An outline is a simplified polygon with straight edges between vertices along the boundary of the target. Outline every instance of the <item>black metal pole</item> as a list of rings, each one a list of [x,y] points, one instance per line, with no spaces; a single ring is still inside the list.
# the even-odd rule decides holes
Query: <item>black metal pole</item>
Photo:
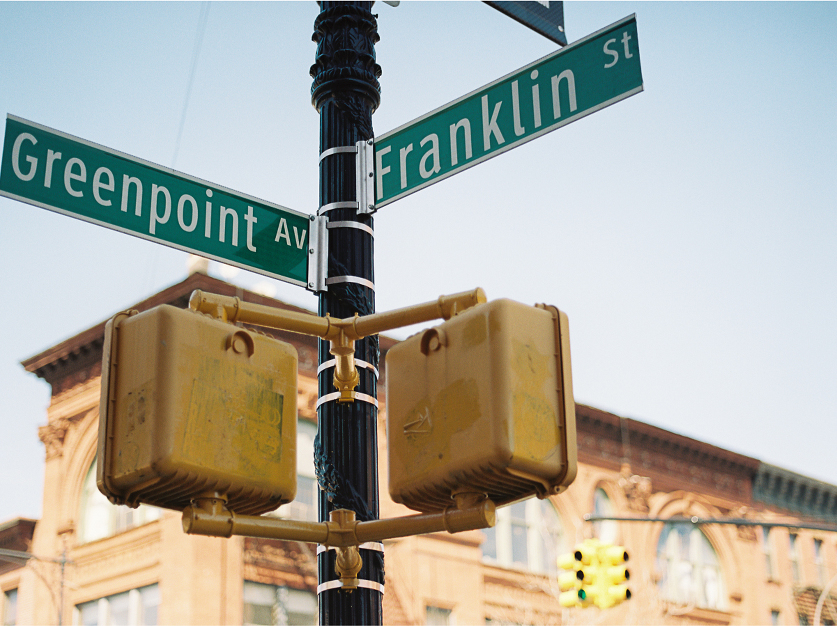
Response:
[[[372,2],[346,1],[322,1],[312,37],[317,44],[316,60],[312,68],[312,103],[320,114],[320,154],[331,148],[352,147],[359,141],[373,139],[371,117],[380,102],[379,67],[375,61],[374,44],[378,41],[377,22],[371,11]],[[356,342],[355,358],[361,362],[358,392],[368,398],[344,405],[324,398],[335,391],[333,383],[334,365],[322,367],[319,376],[318,436],[315,445],[315,464],[320,488],[319,519],[326,522],[332,509],[343,508],[354,510],[359,521],[379,518],[377,462],[377,373],[379,353],[377,336]],[[327,290],[319,294],[319,314],[342,318],[375,312],[372,216],[346,206],[357,199],[355,179],[355,154],[348,152],[336,152],[320,159],[320,215],[327,215],[332,228],[328,230]],[[319,624],[381,624],[384,575],[382,550],[361,548],[363,567],[358,576],[360,587],[352,592],[341,591],[334,568],[335,550],[319,553]],[[328,342],[319,341],[319,364],[332,362]]]

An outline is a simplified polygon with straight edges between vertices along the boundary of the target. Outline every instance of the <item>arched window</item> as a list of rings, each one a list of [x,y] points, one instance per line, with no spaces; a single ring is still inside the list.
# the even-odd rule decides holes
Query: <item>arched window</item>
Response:
[[[664,527],[657,545],[657,570],[660,575],[659,586],[663,598],[679,604],[690,605],[700,608],[725,609],[724,581],[717,554],[706,536],[700,529],[687,524],[677,524],[667,523]]]
[[[98,489],[96,484],[97,472],[97,462],[94,458],[83,484],[80,505],[79,531],[78,535],[80,543],[86,543],[107,537],[124,531],[132,527],[142,525],[159,518],[161,513],[159,508],[142,505],[135,510],[125,506],[112,505]]]
[[[528,499],[496,510],[496,523],[493,528],[485,529],[486,539],[482,546],[484,558],[488,561],[493,561],[502,566],[520,568],[543,573],[557,573],[557,558],[563,547],[563,526],[555,508],[549,500]]]
[[[600,517],[614,517],[614,508],[611,500],[604,489],[597,487],[594,492],[593,515]],[[617,526],[615,521],[611,520],[595,521],[593,527],[594,536],[604,543],[615,544],[617,535]]]

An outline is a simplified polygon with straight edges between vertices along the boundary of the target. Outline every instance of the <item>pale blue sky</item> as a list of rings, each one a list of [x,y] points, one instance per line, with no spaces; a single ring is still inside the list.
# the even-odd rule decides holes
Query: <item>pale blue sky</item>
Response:
[[[490,297],[556,304],[570,315],[575,399],[837,484],[837,358],[837,117],[837,3],[566,2],[567,37],[572,42],[635,12],[646,91],[384,208],[375,216],[377,310],[392,309],[481,285]],[[198,3],[0,3],[0,110],[166,166],[172,165],[202,4]],[[36,429],[47,421],[48,385],[23,370],[18,363],[186,276],[186,254],[0,197],[0,258],[6,282],[1,349],[0,519],[40,516],[44,453]],[[211,3],[175,169],[307,213],[317,210],[318,119],[309,98],[316,3]],[[479,2],[407,2],[395,9],[378,2],[382,103],[372,122],[383,133],[553,51],[555,45]],[[304,290],[241,271],[232,279],[251,289],[264,282],[280,298],[315,309],[316,298]]]

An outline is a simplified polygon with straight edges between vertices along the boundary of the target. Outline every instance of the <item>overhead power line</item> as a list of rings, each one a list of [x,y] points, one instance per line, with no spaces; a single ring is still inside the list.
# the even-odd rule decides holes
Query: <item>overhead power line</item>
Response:
[[[209,13],[210,1],[202,2],[198,23],[187,87],[182,113],[175,145],[174,153],[172,161],[172,168],[176,166],[183,130],[184,128],[196,70]]]
[[[600,516],[589,514],[584,514],[583,519],[588,522],[609,521],[640,522],[659,522],[677,524],[689,524],[696,525],[721,524],[741,526],[760,526],[768,528],[773,527],[818,530],[832,532],[837,532],[837,522],[829,523],[823,523],[799,521],[789,522],[750,519],[746,518],[702,518],[697,516],[685,517],[671,517],[667,518],[655,517],[630,517]]]

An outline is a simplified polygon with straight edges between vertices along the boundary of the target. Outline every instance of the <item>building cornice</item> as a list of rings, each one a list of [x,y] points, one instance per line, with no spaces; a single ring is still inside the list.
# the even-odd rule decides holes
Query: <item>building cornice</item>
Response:
[[[0,557],[0,574],[22,568],[29,557],[24,555],[29,553],[37,520],[26,518],[16,518],[0,523],[0,549],[14,551],[24,558],[10,557]]]
[[[585,405],[576,404],[579,461],[614,470],[630,469],[631,473],[651,478],[655,491],[670,491],[687,488],[692,490],[699,485],[701,490],[737,501],[748,502],[751,498],[751,484],[760,464],[760,460],[743,455],[642,422],[622,417]]]
[[[760,463],[753,483],[753,498],[757,502],[802,515],[837,521],[837,486],[765,463]]]

